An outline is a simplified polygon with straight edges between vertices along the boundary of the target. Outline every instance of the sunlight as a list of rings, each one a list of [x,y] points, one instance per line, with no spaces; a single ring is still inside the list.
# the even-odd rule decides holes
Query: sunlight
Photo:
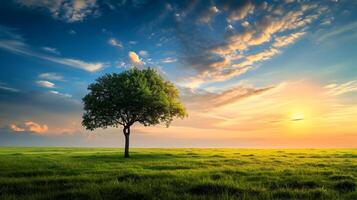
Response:
[[[296,122],[304,120],[304,114],[300,112],[296,112],[292,114],[290,119],[292,119],[290,120]]]

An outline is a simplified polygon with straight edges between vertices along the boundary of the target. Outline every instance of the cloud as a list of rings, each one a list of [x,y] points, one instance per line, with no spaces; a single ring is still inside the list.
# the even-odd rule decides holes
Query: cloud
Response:
[[[276,47],[282,47],[292,43],[299,38],[305,34],[305,32],[296,32],[298,33],[294,33],[290,35],[279,37],[276,38],[274,43],[273,46]]]
[[[168,57],[167,58],[161,59],[160,62],[163,63],[170,63],[177,62],[177,59],[176,58]]]
[[[0,38],[8,38],[14,40],[23,40],[23,39],[22,35],[18,34],[17,32],[18,30],[14,28],[9,27],[1,25],[0,26]]]
[[[44,133],[48,131],[48,126],[45,124],[41,125],[32,121],[27,121],[25,122],[19,126],[15,124],[10,124],[9,127],[12,131],[17,132],[23,132],[28,131],[33,133],[40,134]]]
[[[351,32],[356,31],[357,27],[357,22],[352,22],[354,23],[347,24],[329,32],[323,35],[320,35],[318,39],[316,40],[319,42],[321,42],[327,39],[329,39],[335,36],[346,33],[347,32]]]
[[[56,73],[50,72],[46,73],[42,73],[38,75],[40,76],[37,76],[42,79],[57,81],[63,81],[64,79],[65,78],[61,75]]]
[[[12,131],[17,132],[23,132],[26,130],[23,128],[18,127],[16,124],[10,124],[9,126]]]
[[[197,20],[200,23],[206,23],[204,24],[210,23],[210,22],[215,15],[219,12],[219,9],[215,6],[210,6],[208,9],[204,10],[203,11]]]
[[[246,28],[247,27],[251,24],[247,21],[245,21],[241,23],[242,26]]]
[[[44,0],[16,0],[16,2],[24,6],[31,8],[43,8],[47,10],[51,14],[53,18],[57,19],[62,20],[69,23],[83,21],[87,16],[92,15],[98,15],[98,6],[96,0],[56,0],[52,1]]]
[[[25,124],[31,132],[38,133],[43,133],[47,131],[48,131],[48,126],[46,124],[42,125],[36,123],[31,121],[27,121],[26,123],[25,121]]]
[[[7,119],[18,118],[23,120],[22,116],[39,116],[44,117],[45,121],[44,113],[49,113],[57,115],[70,115],[74,113],[78,114],[78,113],[82,112],[82,105],[81,101],[64,95],[54,94],[53,92],[32,90],[30,91],[21,91],[9,93],[3,94],[5,93],[0,92],[0,119]]]
[[[67,98],[71,98],[73,96],[71,94],[65,93],[61,93],[57,91],[53,90],[49,91],[49,93],[62,96]]]
[[[27,44],[20,40],[15,40],[1,39],[0,37],[0,49],[2,49],[16,54],[33,57],[39,58],[45,60],[64,65],[79,69],[86,70],[84,71],[94,72],[99,70],[105,67],[105,63],[100,62],[92,63],[76,59],[52,56],[37,52],[31,49],[31,47],[27,45]]]
[[[357,91],[357,81],[355,80],[351,81],[347,81],[349,82],[339,84],[335,83],[336,84],[330,84],[325,86],[325,89],[327,89],[327,94],[329,94],[335,96],[341,95],[346,93],[355,92]]]
[[[48,52],[59,55],[60,53],[56,48],[46,47],[42,47],[42,49]]]
[[[235,86],[235,87],[222,91],[218,93],[212,92],[205,90],[196,90],[188,88],[181,88],[182,92],[182,98],[184,103],[192,110],[202,110],[215,109],[221,106],[224,106],[229,104],[234,103],[244,98],[261,94],[274,88],[275,87],[257,88],[252,88],[240,86]]]
[[[120,60],[115,63],[118,68],[123,68],[127,66],[125,65],[127,65],[124,61]]]
[[[227,19],[229,22],[241,20],[245,18],[248,14],[253,12],[256,6],[257,5],[254,5],[252,1],[248,0],[238,1],[224,0],[222,1],[223,7],[223,9],[227,11],[228,15],[228,17]]]
[[[121,42],[114,38],[110,38],[108,41],[109,44],[115,47],[123,48],[123,46]]]
[[[143,65],[144,63],[145,62],[141,61],[140,57],[134,52],[133,51],[129,51],[128,55],[130,62],[136,65]]]
[[[139,51],[139,55],[145,57],[149,55],[147,51],[141,50]]]
[[[51,82],[42,80],[38,81],[36,81],[37,84],[42,87],[49,88],[54,88],[55,86],[55,84]]]
[[[77,32],[74,30],[72,29],[67,32],[71,35],[75,35]]]
[[[12,92],[19,92],[19,90],[15,88],[11,87],[10,88],[7,84],[0,82],[0,90],[4,90]]]
[[[223,1],[217,5],[218,9],[222,12],[222,16],[227,16],[228,26],[222,35],[219,34],[211,37],[210,34],[202,32],[200,28],[189,22],[184,20],[178,21],[178,36],[182,44],[182,53],[179,57],[182,62],[190,72],[191,77],[182,79],[188,84],[198,86],[203,83],[208,82],[224,81],[240,75],[252,69],[256,69],[262,62],[271,58],[281,52],[279,48],[283,47],[294,42],[308,32],[309,26],[323,14],[328,12],[328,8],[323,5],[314,4],[313,2],[292,2],[291,7],[286,8],[275,2],[263,3],[257,3],[253,1],[245,0],[247,1]],[[240,21],[240,23],[234,23],[232,22]],[[192,83],[187,83],[187,81],[192,81]]]

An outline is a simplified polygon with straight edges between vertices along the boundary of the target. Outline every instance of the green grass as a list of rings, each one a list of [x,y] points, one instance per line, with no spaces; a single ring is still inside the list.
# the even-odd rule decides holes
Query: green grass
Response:
[[[0,199],[147,199],[310,199],[357,199],[357,149],[262,150],[246,149],[131,149],[131,158],[127,159],[122,158],[122,149],[78,148],[0,148]]]

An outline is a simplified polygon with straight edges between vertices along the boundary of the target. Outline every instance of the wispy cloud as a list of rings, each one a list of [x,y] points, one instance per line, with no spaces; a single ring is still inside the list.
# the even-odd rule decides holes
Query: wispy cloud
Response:
[[[71,94],[65,93],[61,93],[55,90],[51,90],[50,92],[49,90],[49,93],[61,96],[68,98],[71,98],[73,96]]]
[[[42,87],[49,88],[55,88],[55,84],[51,82],[47,81],[41,80],[40,81],[36,81],[37,84]]]
[[[357,32],[357,22],[355,22],[345,25],[333,30],[328,32],[328,33],[321,35],[318,36],[320,37],[316,40],[319,42],[321,42],[327,39],[331,38],[335,36],[349,32]]]
[[[49,73],[43,73],[39,74],[39,76],[38,77],[43,79],[55,81],[63,81],[64,79],[65,78],[61,75],[57,73],[51,72],[47,72]]]
[[[270,90],[275,87],[257,88],[252,88],[240,86],[235,86],[235,87],[219,92],[210,92],[206,90],[197,90],[189,88],[181,88],[182,92],[182,96],[183,100],[188,107],[192,110],[200,110],[215,109],[221,106],[225,106],[229,104],[234,103],[244,98],[258,95]]]
[[[144,50],[140,50],[139,53],[139,55],[145,57],[149,55],[149,53],[148,52]]]
[[[356,92],[357,90],[357,81],[355,80],[351,81],[349,81],[345,83],[336,84],[338,83],[330,84],[325,86],[325,89],[327,89],[327,94],[333,95],[336,96],[351,92]]]
[[[116,47],[123,48],[123,47],[122,43],[118,40],[114,38],[110,38],[108,41],[108,43],[112,46]]]
[[[197,21],[200,23],[206,23],[204,24],[210,23],[212,19],[219,11],[219,9],[215,6],[213,5],[207,8],[208,9],[203,10],[199,17]]]
[[[80,69],[87,71],[92,72],[99,70],[105,67],[105,63],[99,62],[93,63],[71,58],[66,58],[50,55],[44,54],[36,51],[30,46],[23,41],[22,37],[19,36],[14,30],[9,28],[5,29],[0,27],[0,49],[2,49],[16,54],[33,57],[39,58],[45,60],[64,65]]]
[[[4,90],[12,92],[19,92],[19,89],[18,89],[11,87],[4,83],[0,82],[0,90]]]
[[[240,75],[252,69],[256,69],[262,61],[269,59],[282,52],[280,48],[293,43],[309,31],[309,25],[321,18],[324,13],[328,13],[328,7],[310,2],[290,2],[291,6],[287,8],[278,3],[270,2],[266,2],[258,3],[254,1],[246,0],[248,1],[222,1],[217,8],[222,12],[222,16],[225,16],[228,23],[226,30],[221,36],[209,37],[208,34],[199,34],[199,27],[197,27],[188,20],[181,20],[176,23],[181,23],[181,27],[192,27],[188,30],[182,28],[178,30],[183,48],[182,56],[180,58],[185,66],[190,70],[194,70],[196,74],[189,78],[184,79],[186,83],[190,79],[196,87],[202,83],[209,82],[224,81]],[[217,30],[212,30],[212,32],[217,32]]]
[[[161,59],[160,62],[165,63],[170,63],[177,62],[177,59],[176,58],[168,57],[167,58]]]
[[[59,55],[60,53],[56,48],[48,47],[42,47],[42,49],[48,52]]]
[[[16,0],[16,2],[24,6],[31,8],[45,8],[51,14],[53,18],[62,20],[70,23],[73,22],[79,22],[84,20],[87,16],[92,15],[97,15],[99,14],[98,10],[98,6],[96,0],[58,0],[54,1],[42,0]]]

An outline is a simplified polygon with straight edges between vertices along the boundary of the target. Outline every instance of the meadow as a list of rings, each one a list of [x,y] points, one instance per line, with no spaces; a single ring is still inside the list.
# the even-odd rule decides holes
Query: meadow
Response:
[[[131,149],[131,158],[127,159],[123,158],[122,149],[96,148],[10,148],[0,148],[0,199],[140,199],[305,199],[357,199],[357,149],[213,149]]]

